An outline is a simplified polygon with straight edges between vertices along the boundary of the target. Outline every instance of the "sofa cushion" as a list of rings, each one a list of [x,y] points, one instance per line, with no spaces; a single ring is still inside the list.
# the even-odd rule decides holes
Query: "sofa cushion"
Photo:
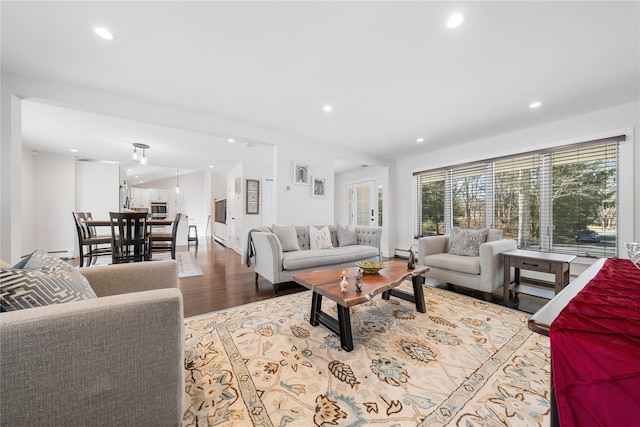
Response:
[[[310,246],[311,249],[328,249],[333,248],[330,232],[328,226],[318,229],[313,226],[309,226]]]
[[[0,268],[0,311],[4,312],[81,300],[98,298],[85,277],[76,269],[65,262],[42,251],[38,250],[12,268]]]
[[[283,268],[286,270],[294,270],[321,267],[337,264],[341,264],[374,258],[378,259],[379,253],[378,248],[364,245],[352,245],[344,247],[336,247],[330,250],[319,249],[285,253],[283,255]]]
[[[353,229],[347,228],[337,223],[337,236],[338,242],[341,247],[345,246],[356,245],[358,244],[357,236],[357,232]]]
[[[479,230],[461,229],[454,235],[451,247],[448,253],[460,256],[479,256],[479,248],[481,244],[486,242],[487,239],[488,229],[484,228]]]
[[[440,254],[435,254],[424,257],[424,264],[430,267],[445,269],[463,273],[479,275],[480,273],[480,257],[460,256],[447,253],[438,253]]]
[[[298,244],[298,240],[295,226],[294,225],[282,227],[274,224],[271,228],[273,232],[278,238],[281,244],[283,252],[296,251],[300,251],[300,247]]]

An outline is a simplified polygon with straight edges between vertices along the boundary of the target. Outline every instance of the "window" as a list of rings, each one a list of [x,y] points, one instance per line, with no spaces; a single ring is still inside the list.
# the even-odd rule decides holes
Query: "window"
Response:
[[[617,208],[618,142],[626,139],[622,136],[542,152],[528,153],[459,166],[415,173],[415,218],[414,229],[417,236],[445,234],[454,226],[469,228],[493,227],[502,229],[505,237],[517,240],[519,248],[599,257],[616,255],[617,239]]]

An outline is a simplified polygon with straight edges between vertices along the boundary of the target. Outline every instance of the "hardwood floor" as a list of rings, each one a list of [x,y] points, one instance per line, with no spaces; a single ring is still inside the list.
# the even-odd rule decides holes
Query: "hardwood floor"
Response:
[[[188,317],[213,311],[218,310],[306,290],[307,289],[293,283],[282,284],[278,286],[278,294],[275,295],[273,287],[270,283],[260,277],[257,291],[255,285],[255,274],[253,268],[241,265],[239,254],[217,242],[212,237],[200,238],[198,248],[193,243],[189,247],[189,251],[193,253],[204,274],[203,276],[191,277],[180,279],[180,288],[183,294],[184,304],[184,316]],[[182,245],[178,250],[182,251],[188,248]]]

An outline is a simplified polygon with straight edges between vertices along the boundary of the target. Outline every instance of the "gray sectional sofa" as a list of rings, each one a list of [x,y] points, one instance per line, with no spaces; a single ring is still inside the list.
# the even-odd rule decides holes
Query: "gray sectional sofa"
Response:
[[[270,227],[261,227],[251,230],[245,243],[245,252],[242,257],[246,265],[254,265],[256,274],[256,288],[260,276],[272,284],[276,293],[278,284],[291,281],[294,274],[321,269],[347,267],[353,266],[355,262],[366,260],[381,260],[381,243],[382,227],[356,226],[352,231],[356,231],[352,239],[339,238],[338,226],[328,225],[332,247],[323,249],[311,249],[310,234],[310,226],[294,226],[299,250],[286,250],[291,248],[286,241],[283,249],[283,243]],[[314,226],[319,229],[325,226]]]

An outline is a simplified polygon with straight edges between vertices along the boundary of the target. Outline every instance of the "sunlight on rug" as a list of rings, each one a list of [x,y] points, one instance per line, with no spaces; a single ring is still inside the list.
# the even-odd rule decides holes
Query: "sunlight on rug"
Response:
[[[392,298],[389,302],[376,297],[373,301],[353,307],[351,316],[355,349],[349,353],[341,349],[339,339],[323,326],[313,327],[308,323],[311,295],[309,291],[250,304],[186,319],[185,371],[185,410],[183,426],[319,426],[324,425],[355,426],[374,425],[397,426],[537,426],[549,424],[549,339],[527,330],[527,314],[444,290],[425,287],[427,314],[416,313],[415,305]],[[322,308],[335,316],[335,304],[326,300]]]

